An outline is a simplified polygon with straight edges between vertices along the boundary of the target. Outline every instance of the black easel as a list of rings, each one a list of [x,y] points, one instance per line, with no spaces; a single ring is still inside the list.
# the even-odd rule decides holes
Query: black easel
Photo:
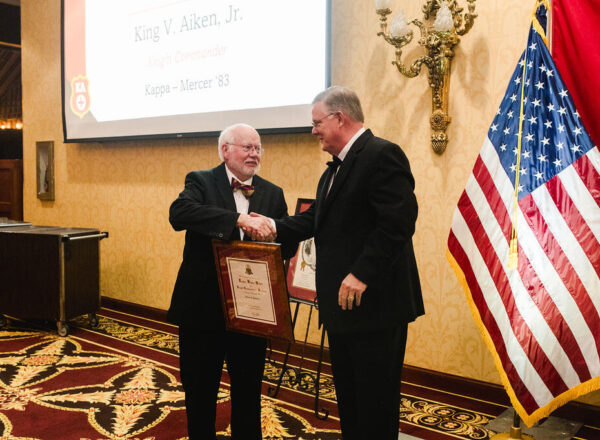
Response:
[[[277,384],[275,387],[269,385],[268,392],[269,397],[276,397],[280,389],[283,379],[287,374],[287,381],[291,386],[298,385],[298,390],[307,391],[311,382],[314,384],[315,401],[314,410],[315,416],[322,420],[328,419],[329,411],[325,408],[319,409],[320,376],[322,365],[323,350],[325,337],[325,330],[321,326],[321,338],[319,350],[319,357],[316,374],[303,370],[303,365],[309,330],[313,309],[318,309],[317,301],[310,302],[298,298],[290,297],[290,302],[295,304],[294,315],[292,321],[292,327],[295,328],[300,305],[304,304],[310,307],[309,311],[309,315],[306,327],[305,335],[302,347],[300,363],[298,367],[294,367],[287,364],[292,343],[288,343]],[[269,362],[274,363],[271,359],[271,355],[269,353]]]

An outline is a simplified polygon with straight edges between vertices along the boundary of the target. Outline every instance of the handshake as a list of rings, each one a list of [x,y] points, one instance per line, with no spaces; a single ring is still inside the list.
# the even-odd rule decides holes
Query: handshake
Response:
[[[241,228],[245,234],[249,236],[256,241],[271,242],[275,240],[277,233],[273,221],[269,218],[253,212],[249,214],[240,214],[236,225]]]

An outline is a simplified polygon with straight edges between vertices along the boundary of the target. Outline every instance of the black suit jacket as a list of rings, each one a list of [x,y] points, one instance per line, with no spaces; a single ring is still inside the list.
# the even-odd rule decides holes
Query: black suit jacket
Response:
[[[193,325],[201,331],[224,329],[224,322],[211,240],[215,238],[226,240],[239,240],[239,228],[235,226],[239,215],[227,176],[224,163],[219,166],[210,170],[193,171],[186,176],[184,189],[170,207],[170,222],[175,231],[186,230],[185,244],[182,263],[178,273],[168,313],[168,320],[179,325]],[[253,185],[255,190],[250,199],[249,212],[256,212],[275,219],[287,216],[287,207],[282,189],[258,176],[253,176]],[[282,249],[282,253],[287,256],[294,251],[292,246]]]
[[[380,329],[412,321],[424,313],[419,277],[412,242],[418,208],[414,190],[414,181],[407,157],[397,145],[375,136],[368,129],[353,144],[336,175],[330,193],[326,196],[330,170],[325,171],[318,184],[315,203],[304,213],[277,221],[278,240],[283,242],[301,240],[314,236],[317,256],[316,283],[321,320],[329,332],[345,333],[349,332]],[[350,273],[368,285],[362,297],[361,305],[350,311],[343,311],[338,304],[338,293],[341,282]]]

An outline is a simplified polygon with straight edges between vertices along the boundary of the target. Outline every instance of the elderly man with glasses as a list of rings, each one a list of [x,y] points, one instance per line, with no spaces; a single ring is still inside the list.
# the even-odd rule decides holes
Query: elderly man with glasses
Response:
[[[230,382],[232,440],[261,440],[261,385],[265,361],[266,339],[227,331],[225,327],[211,242],[213,238],[228,240],[247,239],[245,231],[262,240],[270,239],[274,231],[269,221],[249,216],[252,212],[278,219],[287,216],[287,207],[282,189],[258,176],[263,151],[258,133],[249,125],[237,124],[223,129],[218,142],[219,156],[223,162],[215,168],[190,172],[185,178],[185,187],[170,207],[170,223],[176,231],[186,230],[185,247],[168,314],[169,321],[179,325],[180,365],[181,378],[185,394],[189,439],[216,439],[215,424],[218,393],[223,363],[226,359]],[[295,246],[282,249],[284,255],[294,254]]]

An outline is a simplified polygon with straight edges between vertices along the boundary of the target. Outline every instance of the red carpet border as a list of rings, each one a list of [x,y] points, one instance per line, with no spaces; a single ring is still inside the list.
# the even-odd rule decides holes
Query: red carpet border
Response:
[[[58,337],[52,326],[10,320],[10,326],[0,331],[0,440],[186,440],[184,396],[179,377],[177,328],[172,325],[103,308],[99,316],[99,326],[91,330],[84,318],[71,322],[70,334],[65,338]],[[319,409],[330,414],[326,421],[321,420],[314,415],[315,360],[290,357],[290,363],[297,368],[301,361],[303,371],[311,374],[299,383],[290,383],[289,378],[295,378],[294,370],[287,374],[276,398],[269,397],[267,390],[276,384],[281,370],[282,353],[274,351],[266,365],[263,387],[262,416],[263,438],[273,440],[341,440],[330,365],[325,364],[321,376]],[[401,429],[403,433],[424,439],[439,440],[455,439],[486,440],[494,433],[484,428],[488,421],[506,409],[503,405],[452,395],[416,384],[402,383]],[[229,439],[229,378],[224,371],[219,393],[217,415],[218,439]]]
[[[186,439],[184,394],[179,380],[176,327],[105,310],[100,313],[98,329],[88,329],[85,319],[72,322],[69,336],[60,339],[51,328],[10,319],[11,325],[0,332],[0,440],[128,439],[145,440]],[[263,437],[269,439],[340,440],[338,418],[321,421],[313,415],[311,397],[283,387],[276,399],[263,396]],[[228,422],[230,409],[228,375],[224,373],[218,401],[218,438],[230,439]]]

